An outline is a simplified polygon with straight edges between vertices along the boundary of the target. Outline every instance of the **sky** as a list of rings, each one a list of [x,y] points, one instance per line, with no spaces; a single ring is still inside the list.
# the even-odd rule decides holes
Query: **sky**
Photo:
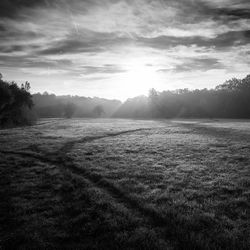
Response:
[[[62,95],[96,96],[105,98],[125,100],[127,98],[148,93],[150,88],[154,88],[159,91],[186,88],[193,89],[212,88],[234,77],[242,78],[250,73],[250,0],[116,0],[0,0],[0,70],[5,80],[13,80],[19,83],[27,81],[31,82],[31,93],[48,91],[47,92]]]

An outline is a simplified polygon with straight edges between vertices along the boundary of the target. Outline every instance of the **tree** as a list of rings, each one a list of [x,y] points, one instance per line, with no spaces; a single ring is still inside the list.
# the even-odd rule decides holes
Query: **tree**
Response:
[[[99,117],[104,113],[104,109],[103,108],[101,105],[97,105],[97,107],[96,105],[92,112],[94,116],[95,117]]]
[[[16,82],[7,82],[2,80],[2,75],[0,72],[0,127],[8,127],[22,125],[26,125],[30,124],[35,120],[32,114],[31,110],[33,106],[32,96],[29,92],[30,84],[27,82],[21,85],[23,87],[19,88]]]
[[[30,89],[30,84],[27,80],[25,83],[26,84],[21,84],[21,89],[22,89],[28,92]]]
[[[75,104],[73,103],[67,102],[69,103],[65,104],[64,109],[64,116],[69,119],[70,118],[72,117],[75,112],[76,108]]]
[[[124,103],[114,115],[116,117],[121,117],[125,118],[130,117],[142,117],[142,114],[147,114],[147,117],[158,118],[172,118],[176,117],[205,118],[205,117],[212,118],[250,118],[250,75],[248,75],[242,79],[233,78],[218,86],[214,89],[197,89],[195,90],[181,89],[173,91],[168,91],[158,92],[154,89],[150,90],[145,106],[148,104],[148,114],[144,112],[144,109],[136,101],[138,97]]]
[[[228,80],[222,84],[217,86],[216,89],[217,90],[228,90],[233,91],[238,89],[239,90],[242,84],[242,80],[241,79],[233,78],[229,80]]]
[[[151,112],[151,116],[155,118],[160,116],[161,108],[159,102],[159,95],[157,91],[153,88],[149,90],[149,96],[148,94],[149,101],[149,105]]]

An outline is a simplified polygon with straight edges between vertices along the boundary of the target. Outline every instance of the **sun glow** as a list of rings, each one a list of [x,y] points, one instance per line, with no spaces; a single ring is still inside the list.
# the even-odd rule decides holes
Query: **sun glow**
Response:
[[[121,99],[125,99],[129,97],[133,97],[139,95],[147,95],[150,88],[154,88],[161,82],[159,73],[158,73],[156,68],[151,65],[144,62],[138,61],[133,61],[126,65],[126,67],[127,71],[119,76],[119,78],[118,82],[122,92],[120,93]]]

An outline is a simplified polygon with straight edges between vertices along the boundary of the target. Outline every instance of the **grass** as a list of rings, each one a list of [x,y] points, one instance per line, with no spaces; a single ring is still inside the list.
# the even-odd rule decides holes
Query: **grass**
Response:
[[[154,121],[94,119],[65,120],[61,119],[41,120],[39,124],[28,128],[0,130],[0,173],[3,180],[0,184],[1,199],[0,206],[0,248],[7,249],[163,249],[249,249],[250,221],[250,167],[250,123],[246,121],[210,121],[204,120],[180,121]]]

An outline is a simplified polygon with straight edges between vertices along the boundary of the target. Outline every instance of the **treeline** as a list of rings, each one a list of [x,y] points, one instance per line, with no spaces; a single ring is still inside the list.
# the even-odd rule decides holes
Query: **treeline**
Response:
[[[0,72],[0,128],[11,127],[25,125],[30,125],[34,122],[36,118],[34,113],[32,110],[33,105],[32,96],[29,92],[30,85],[27,81],[19,87],[15,81],[9,82],[2,80],[2,75]]]
[[[19,87],[17,83],[13,81],[12,82],[4,81],[0,72],[0,128],[8,128],[18,126],[29,125],[34,124],[37,118],[60,118],[83,117],[95,118],[104,117],[111,117],[121,104],[121,102],[117,100],[110,100],[94,97],[94,98],[74,96],[66,95],[68,96],[57,96],[53,94],[49,94],[46,92],[42,94],[39,93],[31,95],[29,91],[30,90],[30,86],[29,82],[26,82]]]
[[[151,89],[148,96],[141,96],[129,99],[114,113],[113,117],[128,118],[176,118],[180,117],[185,118],[250,118],[250,75],[249,75],[242,79],[232,78],[234,79],[229,80],[213,89],[207,90],[209,89],[195,90],[181,89],[173,91],[168,91],[158,92],[154,89]]]
[[[33,95],[29,94],[30,85],[27,81],[19,87],[16,82],[8,82],[3,80],[0,72],[0,127],[9,127],[33,124],[37,117],[40,118],[64,117],[68,118],[75,117],[92,117],[96,118],[101,117],[134,118],[230,118],[250,118],[250,74],[242,79],[234,78],[212,89],[193,90],[183,89],[172,91],[165,91],[159,92],[154,89],[151,89],[148,96],[140,96],[129,99],[122,104],[117,100],[110,100],[94,97],[94,98],[74,96],[57,96],[46,92],[42,94],[38,93]]]
[[[68,96],[57,96],[53,94],[49,94],[46,92],[42,94],[38,93],[33,95],[34,110],[38,117],[42,118],[63,117],[69,118],[74,117],[87,117],[91,118],[106,117],[111,117],[112,115],[118,108],[121,104],[121,102],[117,100],[109,100],[101,98],[93,97],[95,98],[86,97],[72,96],[66,95]]]

